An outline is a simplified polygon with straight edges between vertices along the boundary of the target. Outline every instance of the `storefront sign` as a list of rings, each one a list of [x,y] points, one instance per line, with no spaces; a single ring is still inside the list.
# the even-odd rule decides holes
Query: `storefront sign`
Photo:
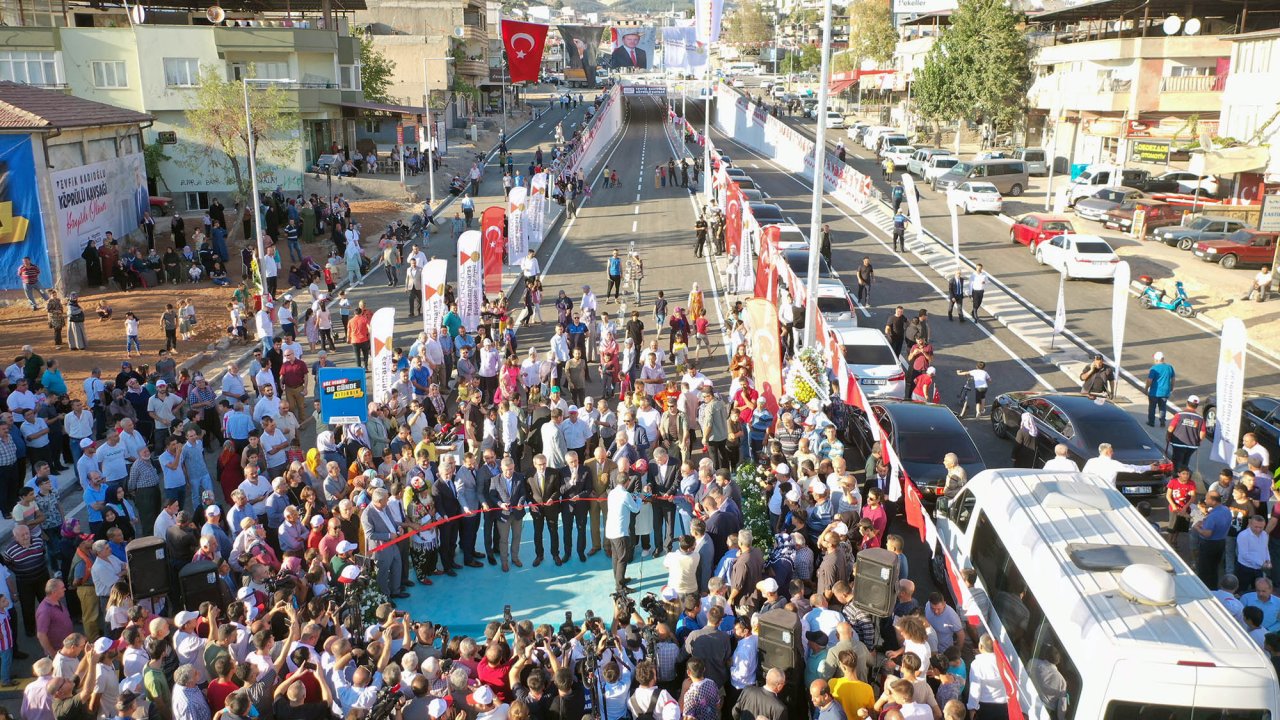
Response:
[[[1258,230],[1265,232],[1275,232],[1280,231],[1280,195],[1271,194],[1263,196],[1261,215],[1259,221]]]
[[[1170,143],[1141,140],[1136,140],[1131,143],[1131,159],[1136,162],[1160,164],[1168,164],[1170,151]]]

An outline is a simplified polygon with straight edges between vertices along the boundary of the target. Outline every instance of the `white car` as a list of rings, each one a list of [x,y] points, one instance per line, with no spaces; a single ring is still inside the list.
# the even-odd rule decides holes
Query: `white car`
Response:
[[[906,376],[903,361],[893,350],[883,332],[876,328],[851,327],[853,328],[833,328],[842,346],[845,359],[853,375],[858,381],[863,393],[870,397],[886,397],[900,399],[904,397],[906,389]],[[842,378],[840,382],[846,382],[847,378]]]
[[[844,121],[843,114],[835,111],[828,111],[826,118],[826,127],[829,129],[842,129],[844,126]]]
[[[1066,275],[1067,279],[1113,279],[1120,260],[1107,241],[1098,235],[1075,234],[1065,234],[1056,236],[1038,245],[1035,254],[1036,261],[1040,264],[1049,266]]]
[[[857,326],[857,311],[853,300],[842,283],[834,280],[821,280],[817,291],[818,301],[818,308],[824,318],[836,331]]]
[[[947,191],[947,200],[949,204],[959,207],[967,214],[974,212],[984,212],[1001,213],[1003,205],[1003,198],[994,184],[988,182],[974,181],[966,181]]]
[[[888,148],[882,153],[882,157],[893,161],[895,167],[906,171],[910,161],[916,150],[913,146],[907,145],[901,145]]]
[[[932,186],[937,179],[948,172],[959,162],[959,158],[954,155],[938,155],[930,158],[927,165],[923,170],[923,179]]]
[[[917,148],[906,164],[906,169],[908,173],[921,178],[925,178],[925,172],[929,165],[930,160],[935,157],[946,156],[951,155],[951,151],[937,148]]]
[[[779,230],[778,249],[783,251],[795,248],[808,248],[808,238],[800,228],[792,223],[780,223],[775,225]]]

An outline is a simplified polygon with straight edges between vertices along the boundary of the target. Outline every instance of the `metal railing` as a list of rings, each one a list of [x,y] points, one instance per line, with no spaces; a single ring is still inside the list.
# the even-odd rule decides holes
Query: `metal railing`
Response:
[[[1225,76],[1213,75],[1194,75],[1192,76],[1167,76],[1161,78],[1160,92],[1221,92],[1225,83]]]

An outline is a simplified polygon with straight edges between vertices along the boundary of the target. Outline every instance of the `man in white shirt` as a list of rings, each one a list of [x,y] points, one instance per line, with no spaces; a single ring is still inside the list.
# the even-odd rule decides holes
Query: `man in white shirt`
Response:
[[[686,535],[681,537],[676,549],[666,554],[662,561],[663,566],[668,570],[667,586],[676,592],[680,596],[698,593],[698,567],[699,557],[694,551],[694,542],[691,536]]]
[[[832,645],[839,641],[836,631],[837,626],[842,622],[843,616],[838,612],[830,609],[825,595],[815,592],[810,598],[811,610],[801,618],[802,628],[805,632],[816,631],[825,633],[828,637],[828,645]]]
[[[81,453],[81,440],[92,437],[94,433],[94,419],[92,413],[85,409],[83,401],[77,398],[71,401],[72,411],[64,416],[64,429],[70,441],[73,455],[78,462]]]
[[[498,385],[498,374],[502,358],[502,353],[495,345],[492,339],[485,338],[479,352],[479,362],[477,370],[485,400],[490,403],[495,395]]]
[[[567,418],[560,427],[567,451],[577,452],[580,457],[586,454],[586,445],[591,435],[589,424],[580,419],[581,413],[579,407],[570,405]]]
[[[271,308],[273,307],[272,303],[265,303],[263,307],[256,312],[254,317],[255,323],[255,330],[257,334],[257,339],[261,342],[264,354],[270,352],[272,346],[273,334],[274,330],[270,312]]]
[[[112,588],[124,575],[125,567],[123,562],[113,554],[109,543],[105,540],[98,540],[93,545],[92,550],[95,556],[91,571],[91,576],[95,593],[98,597],[100,617],[106,617],[106,603]]]
[[[263,394],[254,406],[253,415],[254,422],[261,427],[263,418],[268,416],[273,417],[279,415],[280,409],[280,400],[275,394],[275,388],[271,385],[262,387]]]
[[[246,395],[246,389],[243,381],[240,376],[240,371],[237,363],[233,362],[229,362],[226,367],[224,375],[221,381],[221,388],[224,395],[234,398],[243,399]]]
[[[1270,461],[1269,450],[1258,442],[1255,434],[1251,432],[1244,434],[1242,438],[1242,446],[1247,452],[1251,459],[1255,458],[1259,460],[1259,466],[1263,468],[1271,468]]]
[[[589,312],[595,314],[597,311],[597,299],[595,295],[591,290],[590,285],[583,285],[582,288],[583,295],[580,304],[581,311],[585,319]]]
[[[262,432],[260,440],[265,452],[265,460],[269,475],[274,478],[283,476],[288,464],[286,451],[289,445],[289,439],[278,427],[273,416],[267,415],[262,418]]]
[[[1159,467],[1155,462],[1150,465],[1131,465],[1119,462],[1113,458],[1113,449],[1111,443],[1101,443],[1098,448],[1099,456],[1087,461],[1082,469],[1085,474],[1091,473],[1100,477],[1115,487],[1117,474],[1122,472],[1135,473],[1144,473]]]
[[[758,623],[757,616],[753,616],[749,622],[746,618],[740,618],[735,622],[733,633],[737,640],[731,659],[730,674],[730,681],[733,687],[739,691],[746,687],[756,685],[759,655],[758,650],[758,637],[754,631]]]
[[[120,421],[120,430],[119,435],[120,443],[125,449],[125,458],[128,463],[132,463],[137,459],[142,448],[147,446],[147,442],[141,433],[135,427],[133,420],[126,418]]]
[[[1044,470],[1059,472],[1079,472],[1080,468],[1075,462],[1068,457],[1069,453],[1069,447],[1062,443],[1055,445],[1055,456],[1044,464]]]
[[[526,281],[531,280],[537,277],[541,274],[541,269],[535,251],[531,249],[526,256],[519,263],[523,277]]]
[[[657,667],[651,659],[637,664],[634,676],[638,686],[632,693],[627,705],[631,717],[636,718],[652,710],[651,714],[654,720],[681,720],[681,709],[676,700],[665,690],[658,687]]]
[[[176,651],[181,665],[192,665],[197,672],[196,683],[200,684],[209,680],[205,665],[204,651],[208,642],[196,633],[197,622],[200,618],[199,612],[191,611],[180,611],[174,618],[174,647]],[[211,616],[218,610],[214,607],[210,611]],[[210,622],[211,626],[216,628],[216,622]]]
[[[617,460],[618,467],[613,478],[614,487],[608,493],[605,526],[605,536],[611,547],[611,558],[616,589],[620,591],[627,587],[626,571],[633,552],[630,535],[630,523],[632,516],[641,510],[640,498],[630,492],[630,460],[624,456]]]
[[[159,379],[156,383],[156,393],[147,401],[147,411],[154,422],[153,440],[164,440],[171,432],[172,425],[183,402],[182,398],[175,394],[170,394],[167,382]]]
[[[564,326],[558,324],[555,329],[555,333],[551,339],[551,351],[554,361],[559,367],[560,375],[563,376],[563,366],[570,358],[568,338],[564,331]]]
[[[567,465],[565,457],[568,450],[566,438],[562,428],[563,422],[563,413],[557,408],[552,408],[551,413],[551,419],[542,425],[541,434],[543,453],[546,457],[548,466],[559,471]]]
[[[971,307],[971,314],[975,323],[978,319],[978,311],[981,305],[985,291],[985,286],[991,277],[985,272],[983,264],[979,263],[975,267],[970,279]]]
[[[36,395],[27,388],[27,381],[23,378],[14,383],[14,388],[8,397],[7,402],[7,408],[17,416],[28,409],[34,409],[36,406]]]
[[[1262,515],[1255,515],[1249,519],[1247,527],[1236,536],[1236,574],[1240,583],[1251,588],[1256,578],[1270,573],[1271,565],[1269,549],[1269,535],[1265,532],[1266,520]]]

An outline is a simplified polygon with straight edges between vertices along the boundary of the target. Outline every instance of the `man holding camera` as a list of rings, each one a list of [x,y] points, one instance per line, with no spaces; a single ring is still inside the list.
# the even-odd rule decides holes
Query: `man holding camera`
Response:
[[[613,476],[613,486],[607,497],[607,507],[605,523],[605,536],[610,546],[616,592],[628,592],[626,570],[632,558],[633,547],[631,543],[630,528],[632,517],[640,512],[642,504],[640,498],[629,490],[632,482],[629,460],[623,457],[618,460],[618,467]]]

